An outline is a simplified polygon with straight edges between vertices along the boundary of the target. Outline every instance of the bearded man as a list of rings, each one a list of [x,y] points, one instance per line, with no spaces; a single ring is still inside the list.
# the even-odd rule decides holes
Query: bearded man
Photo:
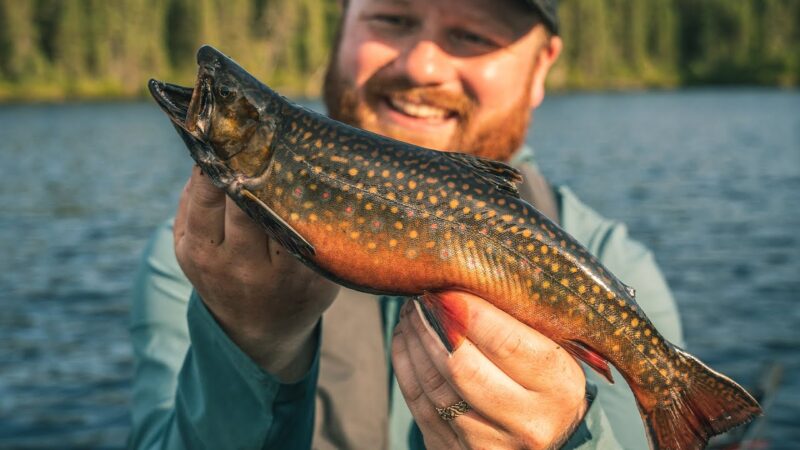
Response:
[[[174,222],[165,223],[148,246],[136,284],[131,332],[137,359],[130,444],[136,448],[264,448],[441,449],[645,448],[647,444],[632,394],[618,373],[612,387],[587,370],[554,342],[477,297],[463,293],[472,311],[465,342],[450,356],[439,346],[415,308],[403,298],[376,297],[343,289],[307,268],[287,253],[195,168],[182,194]],[[551,188],[538,173],[524,141],[533,110],[543,102],[545,80],[563,45],[558,33],[555,0],[343,0],[339,31],[325,81],[324,98],[330,116],[343,122],[410,143],[439,150],[463,152],[512,163],[525,174],[522,196],[576,237],[624,282],[637,287],[639,304],[668,339],[681,346],[681,330],[673,299],[649,252],[629,237],[623,225],[604,219],[577,200],[566,187]]]

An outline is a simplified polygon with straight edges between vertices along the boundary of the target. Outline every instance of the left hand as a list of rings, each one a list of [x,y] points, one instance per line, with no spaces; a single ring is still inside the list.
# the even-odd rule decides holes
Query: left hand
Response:
[[[450,356],[422,316],[416,303],[409,300],[403,308],[392,342],[392,361],[401,391],[422,433],[428,450],[453,449],[534,449],[557,448],[565,443],[586,412],[585,375],[576,360],[556,343],[477,296],[459,292],[468,308],[464,341]],[[435,409],[452,405],[463,399],[473,409],[449,421],[442,420]]]

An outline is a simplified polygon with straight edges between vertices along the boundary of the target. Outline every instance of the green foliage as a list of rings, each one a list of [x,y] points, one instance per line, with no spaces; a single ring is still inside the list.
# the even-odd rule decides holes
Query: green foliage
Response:
[[[338,8],[334,0],[0,0],[0,98],[41,99],[135,96],[143,94],[146,80],[152,76],[191,84],[195,74],[194,52],[202,43],[209,43],[229,54],[259,78],[287,93],[317,95],[338,21]],[[793,0],[561,0],[560,13],[565,50],[550,79],[551,88],[613,89],[635,87],[665,87],[689,84],[732,83],[796,86],[800,81],[800,2]]]

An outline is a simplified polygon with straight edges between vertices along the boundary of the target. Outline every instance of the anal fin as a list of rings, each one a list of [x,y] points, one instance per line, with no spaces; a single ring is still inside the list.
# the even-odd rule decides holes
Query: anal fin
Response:
[[[607,361],[599,354],[580,343],[575,341],[565,340],[559,342],[571,355],[584,362],[601,375],[610,383],[614,383],[613,377]]]
[[[253,218],[266,227],[269,234],[291,253],[305,258],[309,258],[315,255],[315,250],[313,246],[290,225],[254,194],[250,191],[246,189],[241,189],[240,194],[245,198],[256,204],[259,208],[256,212],[251,208],[244,208],[254,214],[258,216]]]

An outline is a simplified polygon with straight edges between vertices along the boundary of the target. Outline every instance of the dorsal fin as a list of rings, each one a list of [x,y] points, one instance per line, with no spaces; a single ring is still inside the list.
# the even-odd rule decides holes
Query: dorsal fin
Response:
[[[472,171],[480,178],[488,182],[494,187],[508,195],[519,198],[520,194],[518,189],[517,184],[522,182],[522,175],[518,170],[504,163],[468,154],[451,152],[443,152],[442,155],[468,168]]]

